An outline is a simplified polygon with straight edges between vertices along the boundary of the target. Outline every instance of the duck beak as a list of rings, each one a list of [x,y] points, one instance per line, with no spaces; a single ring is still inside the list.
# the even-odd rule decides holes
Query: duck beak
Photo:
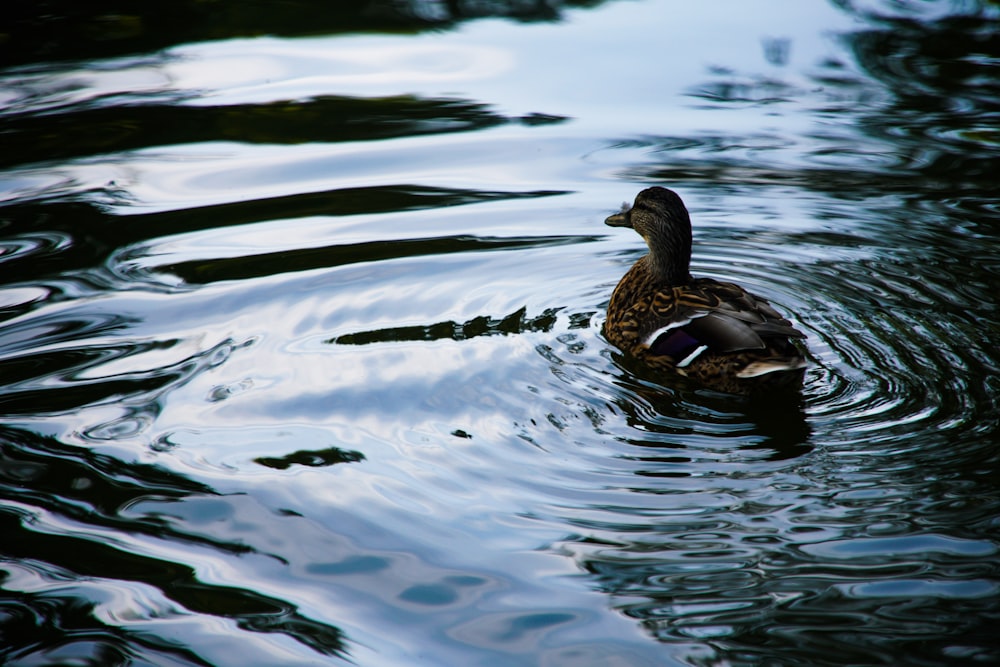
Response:
[[[630,210],[624,210],[606,218],[605,223],[606,225],[614,227],[624,227],[631,228],[632,226],[629,214]]]

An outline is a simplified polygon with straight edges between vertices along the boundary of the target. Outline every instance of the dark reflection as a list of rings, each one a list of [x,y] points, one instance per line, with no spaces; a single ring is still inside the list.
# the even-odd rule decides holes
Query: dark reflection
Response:
[[[588,554],[581,563],[600,590],[623,602],[618,607],[663,643],[683,644],[700,638],[713,659],[705,664],[729,663],[736,657],[740,664],[806,664],[818,667],[853,664],[963,665],[994,662],[997,657],[989,618],[995,614],[996,581],[989,563],[958,563],[954,556],[930,552],[893,554],[890,539],[877,551],[858,540],[858,556],[817,562],[802,554],[788,535],[774,534],[768,527],[767,515],[781,507],[764,505],[742,508],[743,525],[694,516],[649,530],[622,549],[599,541],[582,539],[576,546]],[[821,527],[800,526],[801,539]]]
[[[500,238],[465,236],[455,236],[345,244],[316,248],[306,248],[259,255],[248,255],[240,257],[187,262],[157,267],[154,271],[176,275],[189,284],[205,284],[225,280],[244,280],[292,271],[301,271],[345,265],[362,262],[372,262],[419,256],[543,247],[578,242],[580,237],[548,237]]]
[[[14,357],[16,353],[34,350],[42,340],[50,344],[62,344],[92,337],[98,337],[122,332],[135,324],[135,318],[119,314],[89,312],[85,314],[75,314],[71,316],[44,316],[10,325],[0,329],[0,350],[4,358],[1,363],[6,364],[4,375],[5,384],[13,385],[39,374],[43,375],[68,366],[58,360],[61,355],[71,355],[78,354],[68,350],[56,352],[52,360],[46,355],[29,354],[22,357]],[[85,361],[89,359],[116,357],[116,352],[96,346],[77,357]]]
[[[59,236],[63,240],[37,253],[12,254],[0,263],[0,282],[6,286],[21,284],[38,284],[61,275],[68,270],[75,273],[99,264],[117,248],[117,231],[112,231],[107,223],[108,217],[93,205],[75,202],[44,204],[34,202],[13,204],[0,208],[0,229],[17,230],[18,235]],[[61,300],[57,291],[51,300]],[[18,314],[18,309],[11,309],[10,315]],[[58,290],[58,286],[52,286],[52,290]],[[85,280],[86,276],[77,276]]]
[[[13,514],[0,510],[0,529],[10,542],[3,555],[12,559],[29,558],[51,564],[61,570],[82,577],[95,577],[140,582],[160,589],[165,596],[193,612],[233,619],[239,628],[255,632],[282,633],[324,655],[338,655],[344,652],[344,639],[337,628],[303,617],[288,603],[247,589],[202,583],[189,566],[127,552],[109,545],[81,538],[63,535],[48,535],[31,531]]]
[[[0,432],[0,480],[5,498],[35,503],[64,515],[79,519],[100,519],[104,525],[130,526],[154,533],[172,530],[160,522],[145,523],[135,519],[123,520],[118,515],[120,509],[144,497],[153,496],[167,500],[177,500],[193,494],[213,494],[209,487],[150,464],[135,464],[125,467],[117,459],[19,430],[2,428]],[[198,541],[202,538],[183,538]]]
[[[864,578],[886,578],[904,573],[917,577],[916,564],[859,571],[849,567],[795,568],[783,573],[773,571],[783,557],[778,546],[757,570],[746,570],[738,560],[726,559],[724,553],[708,553],[685,562],[684,553],[670,550],[667,544],[684,540],[682,535],[663,535],[664,545],[645,544],[645,557],[592,559],[583,565],[603,590],[616,597],[648,598],[622,609],[662,642],[683,644],[700,637],[713,659],[705,664],[730,663],[730,656],[739,658],[739,664],[806,664],[817,667],[860,664],[967,665],[980,660],[991,662],[996,656],[986,647],[993,643],[983,625],[968,623],[970,616],[990,609],[988,600],[920,600],[923,613],[916,610],[918,600],[852,597],[836,583]],[[691,523],[690,533],[702,533],[703,544],[711,542],[715,525]],[[963,647],[956,656],[954,642]]]
[[[998,352],[992,339],[998,271],[992,256],[1000,226],[996,182],[1000,167],[1000,77],[996,3],[844,2],[836,3],[859,18],[864,27],[841,37],[868,80],[835,59],[813,65],[817,91],[806,91],[781,79],[718,69],[689,93],[698,107],[734,109],[803,101],[818,121],[814,147],[796,150],[782,132],[634,139],[663,151],[659,164],[637,167],[629,175],[658,183],[683,183],[767,200],[788,193],[822,205],[809,214],[825,228],[823,232],[781,233],[783,241],[818,253],[761,276],[783,289],[827,348],[826,377],[806,394],[807,421],[796,402],[726,407],[676,388],[658,400],[639,383],[622,386],[631,399],[616,403],[636,431],[628,442],[662,454],[638,458],[636,475],[653,478],[636,491],[670,493],[682,510],[643,524],[630,516],[586,529],[571,545],[593,582],[654,637],[672,645],[703,644],[703,664],[865,664],[962,665],[998,662],[993,624],[998,612],[995,523],[1000,501],[997,496]],[[733,436],[744,455],[747,434],[767,432],[781,471],[741,488],[747,467],[694,465],[696,448],[678,446],[685,436]],[[823,433],[822,442],[809,443],[810,431]],[[698,489],[679,487],[694,475]]]
[[[37,507],[49,513],[101,529],[111,529],[122,535],[144,535],[238,554],[252,551],[247,546],[184,533],[158,516],[130,514],[128,508],[148,499],[177,501],[201,495],[215,495],[212,489],[154,465],[127,463],[18,430],[0,430],[0,500],[5,505]],[[5,535],[0,550],[3,559],[26,560],[61,573],[72,573],[73,577],[106,579],[118,582],[137,582],[152,586],[191,612],[232,619],[245,631],[285,634],[324,655],[341,655],[345,643],[339,629],[301,616],[291,604],[247,589],[203,583],[190,566],[130,552],[117,545],[69,533],[40,532],[21,510],[0,509],[0,534]],[[29,634],[18,638],[18,642],[6,641],[3,651],[29,652],[33,648],[55,649],[45,638],[52,627],[103,637],[94,645],[123,646],[129,635],[114,627],[104,627],[87,611],[95,603],[81,598],[54,605],[47,596],[38,598],[52,615],[28,628]],[[24,626],[24,614],[12,613],[0,618],[3,637],[13,638],[12,629]],[[30,602],[22,595],[3,591],[0,604],[17,607]],[[175,647],[176,657],[202,664],[195,656]],[[77,636],[69,631],[62,642],[71,643]],[[159,645],[148,637],[140,646]]]
[[[4,590],[0,581],[0,633],[5,638],[0,650],[0,660],[9,665],[97,665],[115,667],[139,664],[156,665],[160,667],[211,666],[194,651],[145,632],[104,625],[94,613],[95,602],[66,592],[45,594],[26,593]]]
[[[351,450],[346,450],[335,447],[330,447],[322,450],[302,450],[280,457],[260,457],[253,459],[256,463],[273,469],[284,470],[296,465],[311,467],[323,467],[343,463],[350,463],[362,461],[366,458],[363,453]]]
[[[505,117],[490,110],[487,105],[460,99],[431,99],[409,96],[366,98],[323,96],[303,101],[292,101],[226,106],[187,106],[180,100],[166,100],[153,104],[109,104],[88,108],[72,108],[57,113],[12,115],[5,118],[5,149],[0,157],[0,167],[104,153],[119,152],[150,147],[227,140],[246,143],[289,144],[324,142],[362,141],[483,129],[510,122],[521,122],[532,125],[559,122],[565,118],[535,114],[522,119]]]
[[[913,195],[916,176],[923,192],[936,196],[989,197],[994,193],[995,174],[1000,172],[1000,78],[996,74],[996,63],[1000,58],[1000,42],[996,30],[998,15],[995,3],[959,3],[950,12],[927,19],[922,5],[891,2],[857,4],[848,0],[836,0],[836,4],[865,23],[866,27],[841,36],[860,67],[880,84],[855,76],[842,61],[830,60],[814,64],[812,76],[818,87],[812,92],[779,77],[715,68],[708,80],[690,89],[690,95],[706,108],[762,106],[799,99],[817,99],[813,113],[833,126],[849,125],[873,142],[858,142],[855,134],[815,131],[813,138],[818,142],[804,169],[780,166],[789,142],[786,134],[763,131],[756,135],[722,134],[698,137],[649,137],[638,141],[662,150],[670,159],[651,169],[637,170],[634,175],[659,182],[695,181],[737,185],[771,184],[799,186],[841,197],[879,197],[891,192]],[[774,59],[774,39],[763,40],[766,58]],[[760,159],[746,160],[748,152]],[[794,42],[781,47],[794,50]]]
[[[80,378],[85,372],[117,359],[156,349],[168,349],[180,341],[121,344],[117,346],[86,345],[55,351],[46,351],[10,357],[0,361],[0,369],[8,383],[0,388],[0,410],[7,416],[61,413],[104,402],[144,396],[152,403],[167,389],[179,386],[200,372],[219,363],[227,357],[233,346],[232,341],[226,341],[173,363],[147,370],[120,374],[108,377],[98,372],[95,378]],[[157,410],[154,405],[147,409]]]
[[[5,7],[0,24],[0,66],[36,61],[108,57],[126,53],[147,52],[180,43],[266,35],[295,36],[357,32],[413,31],[449,26],[468,19],[490,16],[510,17],[526,21],[548,21],[560,19],[563,7],[589,7],[601,4],[601,0],[343,0],[331,3],[312,0],[260,0],[253,2],[183,0],[179,2],[151,1],[138,4],[109,0],[81,3],[70,0],[11,0]]]
[[[477,317],[463,323],[448,321],[422,326],[411,326],[382,329],[340,335],[327,342],[343,345],[365,345],[375,343],[407,341],[429,341],[443,339],[464,340],[480,336],[501,335],[508,335],[534,331],[550,331],[557,320],[558,308],[548,309],[536,317],[527,317],[526,308],[522,308],[502,318]]]
[[[968,3],[957,6],[953,13],[928,19],[898,3],[877,3],[873,9],[857,8],[848,0],[837,3],[865,20],[870,27],[845,36],[860,65],[894,93],[888,107],[864,116],[862,130],[892,143],[903,164],[948,188],[988,187],[991,192],[1000,168],[1000,80],[995,69],[1000,57],[1000,39],[997,32],[998,11],[995,3]]]
[[[0,224],[26,234],[58,235],[63,241],[44,255],[30,253],[0,261],[0,280],[12,284],[49,284],[58,291],[64,276],[71,275],[74,282],[92,283],[92,289],[106,289],[117,280],[102,271],[107,265],[115,275],[127,270],[119,265],[138,253],[145,243],[162,236],[247,224],[279,218],[288,219],[319,215],[340,216],[409,211],[464,205],[478,202],[563,195],[561,191],[502,192],[406,185],[347,188],[122,217],[111,215],[95,204],[61,201],[16,203],[0,209]],[[581,240],[576,237],[543,237],[535,239],[476,239],[472,237],[455,237],[438,242],[413,240],[315,248],[222,260],[194,261],[161,268],[194,283],[253,276],[383,258],[468,250],[557,244]],[[32,308],[35,303],[9,309],[7,315],[14,316]]]
[[[995,204],[995,173],[1000,173],[995,127],[1000,119],[1000,81],[994,64],[1000,59],[1000,41],[996,37],[997,8],[992,3],[967,3],[951,7],[951,12],[891,2],[838,4],[858,17],[866,26],[841,37],[861,67],[876,80],[856,76],[842,61],[817,62],[812,78],[822,87],[810,93],[775,77],[755,76],[717,68],[706,83],[691,89],[691,97],[710,108],[738,108],[743,105],[767,105],[787,99],[818,100],[814,113],[837,131],[816,130],[814,150],[794,157],[802,166],[786,167],[787,136],[775,133],[753,136],[665,137],[634,140],[663,150],[662,164],[634,169],[634,176],[659,183],[708,184],[714,191],[751,191],[765,185],[783,189],[761,192],[761,203],[790,187],[821,193],[831,203],[809,214],[829,229],[849,229],[848,233],[806,232],[782,236],[791,247],[816,248],[821,255],[805,257],[805,263],[788,262],[766,279],[799,301],[796,308],[844,364],[830,374],[826,393],[811,398],[816,412],[841,419],[840,437],[853,434],[861,443],[876,437],[952,441],[979,428],[990,431],[997,422],[980,408],[995,403],[996,391],[989,380],[1000,359],[982,344],[982,322],[993,319],[995,308],[990,286],[998,280],[996,262],[985,254],[1000,223]],[[837,252],[871,242],[873,249],[846,263]]]
[[[480,202],[535,198],[560,195],[564,191],[542,190],[514,192],[493,191],[401,184],[393,185],[347,188],[236,202],[157,213],[128,216],[123,222],[137,222],[114,229],[114,234],[125,234],[125,242],[131,244],[165,235],[220,228],[276,219],[292,219],[318,215],[343,216],[424,210],[466,205]]]
[[[553,191],[498,192],[400,183],[118,216],[131,194],[115,183],[86,194],[68,181],[43,199],[0,207],[0,284],[33,296],[2,311],[0,412],[57,430],[44,413],[98,408],[73,417],[77,437],[217,479],[255,495],[268,518],[245,526],[207,526],[196,505],[207,497],[232,502],[212,487],[157,466],[130,462],[11,428],[0,430],[0,663],[206,665],[217,642],[234,647],[220,664],[241,664],[262,632],[324,663],[350,648],[340,629],[311,618],[280,594],[256,592],[258,559],[278,566],[291,589],[309,584],[298,575],[342,577],[364,606],[355,619],[378,653],[380,635],[432,651],[459,637],[449,626],[483,624],[494,610],[524,599],[521,585],[558,597],[557,569],[520,562],[496,565],[497,597],[464,606],[468,581],[484,572],[476,539],[464,540],[447,500],[482,502],[483,526],[468,529],[523,553],[571,533],[547,554],[570,552],[594,588],[608,597],[578,615],[601,625],[607,605],[668,646],[691,652],[690,665],[991,664],[997,661],[992,622],[997,618],[996,73],[999,50],[989,17],[973,12],[924,20],[887,1],[878,15],[842,3],[868,26],[843,37],[863,68],[891,92],[832,59],[809,70],[820,93],[781,80],[716,68],[688,99],[709,109],[816,101],[814,146],[786,149],[797,140],[784,130],[639,139],[661,163],[633,170],[634,177],[701,185],[722,193],[759,186],[764,206],[785,192],[825,231],[777,233],[810,253],[803,264],[766,277],[808,326],[829,365],[815,370],[804,408],[800,396],[734,400],[682,384],[665,386],[619,363],[607,374],[604,356],[570,335],[588,331],[601,298],[581,261],[579,302],[529,313],[527,308],[425,325],[366,330],[364,322],[327,342],[341,346],[538,334],[550,363],[469,361],[470,381],[447,375],[448,404],[413,399],[437,390],[421,378],[394,384],[324,380],[319,366],[298,383],[282,362],[302,362],[294,343],[272,340],[256,371],[284,385],[271,390],[260,381],[260,415],[224,402],[245,375],[219,377],[205,403],[178,396],[170,424],[209,432],[218,411],[247,429],[278,430],[287,423],[345,419],[345,425],[407,435],[414,422],[435,423],[448,453],[399,445],[397,495],[359,487],[339,498],[336,474],[368,471],[374,481],[393,464],[322,440],[286,455],[250,457],[236,442],[206,443],[192,464],[170,452],[169,435],[147,450],[106,413],[154,419],[166,393],[225,358],[233,339],[182,353],[153,311],[177,295],[147,294],[154,271],[172,272],[194,290],[231,292],[234,334],[266,304],[252,282],[237,281],[371,261],[373,279],[392,289],[393,271],[377,272],[396,258],[525,250],[592,240],[548,227],[543,237],[478,235],[474,228],[430,239],[417,227],[337,246],[331,237],[245,251],[243,257],[205,258],[196,234],[261,223],[273,240],[283,221],[308,216],[366,216],[559,194]],[[559,116],[506,117],[478,101],[412,97],[322,98],[204,108],[127,95],[72,109],[50,108],[45,119],[7,112],[1,163],[59,169],[59,160],[73,159],[72,173],[93,155],[216,140],[289,143],[369,141],[508,124],[559,123]],[[194,39],[444,27],[474,15],[558,16],[562,4],[488,1],[303,3],[123,3],[14,2],[0,18],[0,51],[6,63],[143,53]],[[538,443],[540,471],[508,474],[479,464],[494,460],[489,426],[475,416],[545,427],[509,435]],[[575,614],[526,601],[490,635],[497,654],[520,641],[524,630],[566,623]],[[321,536],[301,551],[283,522],[304,515],[295,536],[342,511],[336,530],[348,542],[378,539],[390,555],[363,548],[328,554]],[[330,475],[331,493],[320,504],[276,510],[270,482]],[[215,638],[177,631],[176,619],[142,606],[144,597],[170,602],[179,617],[219,630]],[[101,369],[179,350],[170,364],[102,378]],[[219,555],[236,586],[211,583],[196,564],[201,552]],[[193,310],[175,325],[194,337],[227,314]],[[765,56],[774,67],[797,54],[795,41],[764,41]],[[107,619],[107,597],[121,596],[142,629]],[[456,579],[439,578],[419,565],[445,552]],[[316,295],[296,291],[296,280],[272,280],[290,304]],[[366,370],[374,378],[397,360],[374,359]],[[582,429],[560,423],[562,409],[579,418]],[[511,451],[497,434],[497,466]],[[538,294],[546,292],[547,268],[538,267]],[[563,640],[544,635],[536,645],[546,649]],[[641,645],[629,626],[617,639]],[[400,604],[420,607],[412,616],[398,616]]]
[[[670,447],[682,447],[672,435],[682,437],[699,429],[734,438],[734,449],[764,453],[767,460],[778,461],[799,457],[811,451],[808,443],[811,432],[804,410],[805,400],[798,388],[780,388],[761,394],[742,396],[712,391],[680,376],[664,377],[614,351],[613,359],[625,374],[621,382],[622,395],[614,402],[626,416],[628,425],[648,436],[640,440],[632,440],[633,444],[651,447],[650,461],[657,460],[656,448],[665,443]]]
[[[581,532],[566,543],[597,589],[607,594],[617,608],[661,642],[682,647],[698,641],[700,664],[806,664],[820,667],[853,664],[960,665],[995,662],[998,656],[991,633],[1000,586],[994,562],[997,551],[993,530],[998,505],[995,419],[970,416],[982,429],[936,447],[934,427],[891,433],[892,443],[873,461],[870,449],[895,424],[866,428],[860,452],[841,451],[832,460],[805,439],[809,436],[800,401],[777,398],[756,404],[680,385],[660,387],[629,374],[617,380],[621,393],[615,403],[631,427],[626,442],[645,451],[628,457],[637,480],[627,488],[640,495],[635,502],[587,508],[586,520],[568,518]],[[894,456],[890,452],[909,443],[911,450]],[[876,396],[864,408],[880,411]]]

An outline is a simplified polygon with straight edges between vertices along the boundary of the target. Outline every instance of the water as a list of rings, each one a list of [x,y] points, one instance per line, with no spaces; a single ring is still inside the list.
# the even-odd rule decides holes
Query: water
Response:
[[[309,3],[150,5],[134,15],[18,11],[4,30],[0,170],[0,522],[0,657],[10,665],[971,665],[1000,661],[995,628],[1000,617],[997,309],[999,46],[994,5],[971,3],[703,3],[697,7],[647,0],[597,3],[357,3],[334,10]],[[750,401],[636,376],[599,333],[612,286],[644,250],[637,235],[601,224],[607,214],[654,182],[683,195],[695,225],[694,273],[735,281],[768,298],[807,333],[811,362],[801,399]]]

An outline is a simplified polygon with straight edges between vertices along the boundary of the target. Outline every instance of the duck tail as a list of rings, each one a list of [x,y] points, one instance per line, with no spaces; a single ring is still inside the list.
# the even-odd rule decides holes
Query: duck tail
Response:
[[[751,362],[738,372],[736,373],[736,377],[745,379],[758,377],[770,373],[784,371],[795,371],[800,370],[806,367],[807,363],[805,359],[801,357],[794,357],[790,358],[771,359]]]

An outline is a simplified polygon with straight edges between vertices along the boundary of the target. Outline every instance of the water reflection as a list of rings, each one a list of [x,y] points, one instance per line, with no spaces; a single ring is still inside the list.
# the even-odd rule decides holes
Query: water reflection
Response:
[[[998,497],[986,479],[995,476],[996,386],[990,380],[1000,360],[982,344],[983,324],[996,318],[990,288],[998,279],[996,263],[975,248],[996,229],[985,179],[996,156],[991,136],[969,131],[990,123],[998,108],[990,35],[996,19],[991,8],[921,20],[892,4],[903,16],[857,12],[880,27],[852,33],[844,38],[863,68],[894,91],[890,97],[869,80],[843,72],[843,63],[822,62],[815,77],[823,87],[817,97],[795,83],[722,69],[691,92],[700,108],[770,107],[780,116],[811,105],[820,116],[850,113],[864,138],[820,131],[806,152],[778,135],[643,138],[657,156],[629,173],[646,182],[683,184],[697,192],[724,190],[764,211],[789,209],[781,198],[799,196],[789,186],[824,193],[821,230],[779,229],[782,250],[766,269],[747,256],[754,232],[700,258],[696,243],[694,265],[710,273],[769,286],[775,300],[802,316],[818,366],[810,373],[802,436],[824,444],[824,455],[807,457],[807,447],[774,456],[767,486],[742,487],[737,470],[756,478],[765,469],[746,457],[725,476],[707,474],[696,458],[712,434],[740,436],[741,427],[709,412],[697,415],[699,438],[684,429],[692,420],[673,402],[641,410],[633,392],[620,405],[641,435],[634,444],[665,449],[634,474],[672,482],[670,486],[649,484],[640,492],[682,494],[647,523],[603,508],[585,523],[581,536],[564,546],[627,613],[665,643],[702,645],[692,659],[758,662],[959,664],[996,658],[984,624],[967,619],[990,614],[998,584],[990,561],[998,548],[979,503],[995,508]],[[699,473],[699,489],[677,484]],[[961,519],[944,517],[951,498]],[[649,463],[662,465],[663,475],[650,475]],[[771,418],[787,409],[770,405]],[[716,242],[711,226],[701,236]],[[850,170],[836,166],[846,155]]]
[[[522,308],[502,318],[494,318],[483,316],[461,323],[451,321],[435,323],[431,325],[399,327],[339,335],[329,342],[341,345],[364,345],[382,342],[450,339],[456,341],[484,335],[504,335],[535,331],[549,331],[555,325],[558,309],[550,309],[538,316],[530,318],[526,316],[526,308]]]
[[[886,106],[883,113],[863,115],[862,129],[871,136],[893,144],[899,159],[899,167],[920,174],[924,188],[940,199],[954,200],[957,210],[948,208],[945,213],[963,214],[966,207],[976,209],[976,201],[990,196],[994,174],[1000,166],[997,155],[998,137],[992,129],[1000,116],[1000,90],[994,72],[1000,51],[993,36],[997,18],[996,9],[984,5],[979,11],[918,20],[906,15],[869,17],[876,27],[850,35],[849,42],[860,64],[867,72],[898,92]]]
[[[361,262],[370,262],[405,257],[533,247],[542,247],[576,241],[572,239],[538,237],[527,239],[496,239],[467,237],[439,238],[429,239],[411,239],[350,245],[340,245],[263,255],[176,264],[156,268],[156,272],[167,272],[179,276],[189,284],[205,284],[213,281],[246,279],[274,274],[289,270],[301,271],[324,267],[330,267]]]
[[[19,4],[3,57],[28,65],[0,71],[7,106],[0,239],[0,412],[0,499],[3,645],[0,660],[21,664],[85,662],[196,665],[351,664],[630,665],[695,664],[963,664],[994,661],[998,553],[996,283],[997,207],[992,185],[996,89],[990,5],[838,4],[858,24],[821,50],[824,5],[803,3],[816,26],[763,25],[781,21],[750,3],[732,35],[714,8],[689,25],[678,3],[451,2],[177,6],[150,35],[157,4],[115,18],[75,7],[50,20]],[[606,236],[600,219],[645,181],[676,187],[692,203],[696,272],[745,285],[789,313],[811,338],[805,395],[742,400],[643,376],[600,338],[600,318],[615,282],[642,251],[640,240]],[[548,21],[590,4],[564,24],[462,21],[482,14]],[[695,42],[731,39],[749,50],[707,52]],[[497,78],[479,81],[463,52]],[[407,33],[346,36],[346,31],[391,29]]]
[[[975,407],[990,402],[976,376],[997,364],[973,351],[984,308],[992,310],[988,286],[997,280],[995,263],[977,250],[979,230],[950,200],[927,201],[941,196],[943,164],[949,171],[947,188],[963,188],[962,207],[982,210],[984,176],[995,153],[988,144],[975,151],[949,138],[961,128],[989,121],[1000,99],[978,83],[985,76],[983,35],[994,22],[988,9],[978,14],[948,16],[927,21],[880,16],[874,22],[887,24],[886,30],[863,30],[845,37],[861,64],[896,90],[914,90],[905,84],[920,69],[918,93],[877,98],[864,92],[875,87],[851,77],[834,78],[822,69],[815,77],[824,85],[816,101],[803,89],[770,77],[745,77],[741,84],[714,82],[694,89],[691,95],[721,108],[733,105],[786,103],[793,108],[814,105],[824,115],[832,102],[842,114],[848,98],[861,109],[859,125],[871,145],[862,151],[887,156],[863,171],[813,167],[847,139],[828,134],[816,136],[822,143],[805,156],[807,168],[776,168],[792,150],[778,137],[761,137],[758,144],[725,136],[707,136],[698,140],[646,139],[666,159],[636,168],[633,175],[651,183],[727,184],[733,192],[746,192],[751,184],[786,188],[790,183],[833,195],[821,217],[843,237],[835,240],[829,231],[785,234],[779,268],[765,277],[793,312],[808,314],[807,325],[834,356],[819,361],[831,374],[823,395],[813,396],[813,415],[837,415],[843,427],[840,438],[856,433],[859,442],[895,439],[934,423],[938,432],[992,420]],[[718,272],[737,270],[753,280],[764,280],[734,250],[703,265]],[[958,72],[941,73],[932,63],[943,62],[935,43],[950,43],[948,58],[970,63]],[[849,264],[845,256],[817,260],[819,247],[861,248]],[[972,261],[960,278],[947,267],[957,255]],[[942,384],[927,388],[924,377],[929,367]],[[911,136],[919,137],[919,157],[906,151]],[[865,219],[860,225],[855,201],[865,201]],[[713,78],[732,79],[736,72],[715,70]],[[764,200],[760,206],[777,208],[780,204]],[[820,65],[827,70],[841,66],[827,62]],[[948,110],[934,111],[946,99]]]
[[[192,613],[230,619],[241,629],[257,633],[282,633],[323,654],[337,655],[344,649],[339,629],[305,618],[286,602],[243,588],[213,584],[200,579],[190,566],[136,552],[133,545],[114,537],[118,533],[174,542],[234,554],[252,552],[246,545],[185,532],[156,514],[137,512],[136,508],[151,501],[169,504],[195,497],[216,495],[212,489],[154,465],[134,464],[123,466],[121,461],[19,430],[5,428],[0,436],[0,493],[5,506],[0,515],[6,540],[4,549],[5,589],[24,592],[6,604],[8,621],[18,620],[22,631],[10,636],[4,650],[6,657],[24,661],[51,659],[59,655],[89,656],[96,660],[140,652],[163,653],[169,664],[209,664],[203,657],[170,641],[145,637],[143,615],[178,619]],[[102,595],[86,583],[66,587],[65,582],[81,578],[101,583]],[[36,604],[47,611],[43,616],[23,613]],[[142,610],[140,618],[129,607],[135,605]],[[138,621],[135,631],[128,627]]]
[[[151,2],[123,11],[114,11],[102,6],[85,7],[67,0],[51,0],[43,5],[24,1],[15,2],[0,25],[0,66],[45,60],[110,57],[120,54],[162,49],[180,43],[266,34],[288,36],[418,30],[445,27],[465,20],[493,16],[504,16],[526,21],[555,20],[561,16],[562,8],[596,6],[601,0],[356,0],[346,0],[335,5],[318,7],[310,0],[295,0],[249,6],[236,2]]]
[[[356,462],[364,459],[364,454],[355,451],[345,450],[335,447],[320,450],[309,451],[305,450],[297,451],[291,454],[280,457],[259,457],[254,460],[264,466],[279,470],[284,470],[294,465],[300,465],[313,467]]]
[[[638,457],[638,460],[655,462],[667,457],[671,462],[685,464],[664,469],[663,475],[682,475],[694,472],[700,459],[699,453],[685,453],[686,436],[692,433],[692,423],[697,423],[700,430],[714,439],[725,449],[728,442],[732,449],[727,455],[736,453],[750,460],[780,460],[798,457],[807,453],[811,429],[807,422],[803,399],[798,391],[775,392],[765,397],[735,397],[679,382],[667,387],[657,383],[658,377],[641,382],[642,371],[616,355],[616,360],[625,369],[629,379],[620,381],[621,395],[615,401],[630,426],[641,434],[630,441],[638,447],[650,447],[650,458]],[[656,476],[655,472],[636,472]]]
[[[0,167],[32,162],[44,155],[46,159],[61,159],[149,147],[223,140],[268,144],[312,142],[361,141],[444,132],[470,131],[511,121],[492,112],[484,105],[461,100],[405,98],[373,99],[338,97],[321,97],[305,101],[289,101],[258,105],[210,106],[181,106],[174,102],[121,106],[104,105],[90,109],[71,108],[63,112],[43,116],[27,115],[4,121],[13,136],[0,161]]]

